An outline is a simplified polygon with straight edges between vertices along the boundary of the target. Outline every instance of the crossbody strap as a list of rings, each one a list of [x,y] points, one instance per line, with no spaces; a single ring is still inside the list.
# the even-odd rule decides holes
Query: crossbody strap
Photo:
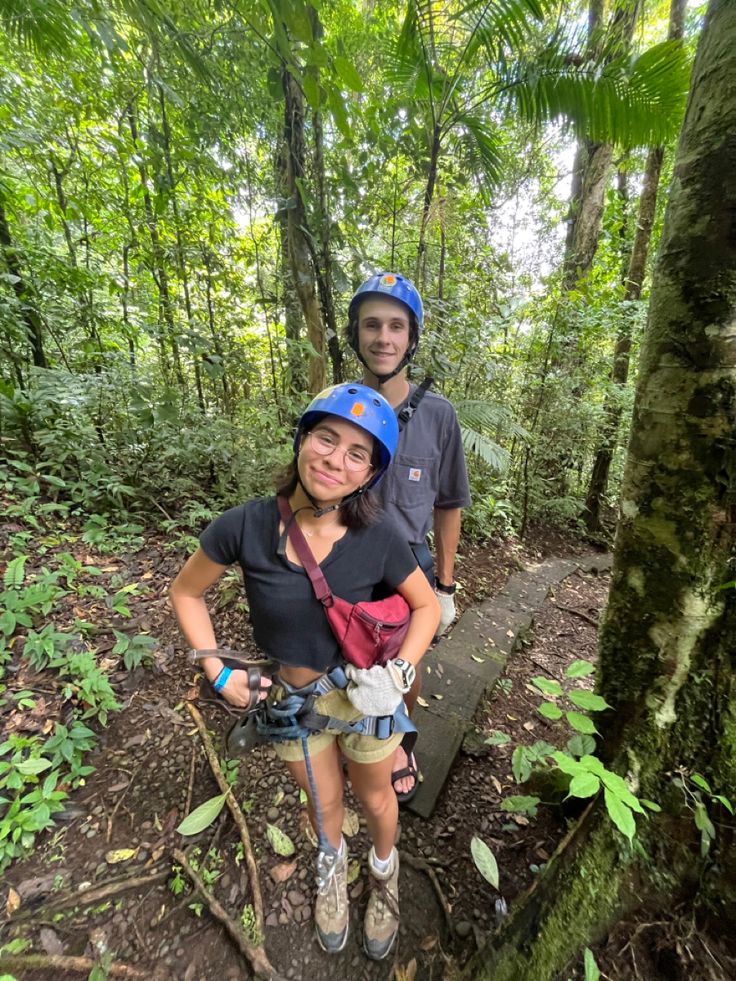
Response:
[[[399,413],[397,418],[400,432],[408,424],[429,388],[434,384],[434,379],[428,375],[418,387],[417,387],[405,406]]]
[[[285,529],[304,568],[310,580],[317,599],[325,606],[333,606],[333,595],[321,569],[315,559],[312,553],[287,499],[279,495],[276,500],[280,516],[284,523]]]

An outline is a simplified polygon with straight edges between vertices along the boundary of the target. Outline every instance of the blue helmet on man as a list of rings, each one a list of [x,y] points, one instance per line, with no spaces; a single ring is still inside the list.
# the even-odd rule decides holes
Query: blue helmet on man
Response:
[[[368,489],[378,481],[389,465],[397,447],[399,432],[396,414],[386,399],[373,389],[359,383],[345,383],[326,388],[315,397],[300,418],[294,442],[295,453],[298,453],[301,434],[312,429],[325,415],[332,415],[352,423],[373,437],[377,445],[379,456],[379,466],[363,489]]]

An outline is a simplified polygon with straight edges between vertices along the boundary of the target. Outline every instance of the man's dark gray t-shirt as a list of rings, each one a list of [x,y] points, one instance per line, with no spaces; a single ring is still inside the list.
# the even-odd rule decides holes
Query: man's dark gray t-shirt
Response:
[[[400,434],[397,453],[389,469],[376,486],[375,492],[388,516],[410,543],[422,543],[432,525],[434,507],[445,509],[463,508],[470,504],[470,495],[460,429],[454,409],[447,399],[429,390]],[[396,408],[397,414],[405,406],[404,402]],[[408,400],[417,386],[411,385]]]

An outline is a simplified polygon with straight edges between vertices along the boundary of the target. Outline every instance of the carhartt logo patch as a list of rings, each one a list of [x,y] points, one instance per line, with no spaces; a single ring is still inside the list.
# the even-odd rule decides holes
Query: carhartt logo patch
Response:
[[[419,482],[421,479],[422,472],[421,468],[409,468],[408,480],[415,482]]]

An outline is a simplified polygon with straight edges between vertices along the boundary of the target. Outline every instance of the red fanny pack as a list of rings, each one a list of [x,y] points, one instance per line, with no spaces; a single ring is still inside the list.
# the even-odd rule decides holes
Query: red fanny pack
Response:
[[[316,562],[286,498],[279,496],[277,502],[280,515],[297,554],[311,581],[316,597],[322,604],[331,629],[339,644],[344,659],[360,668],[368,668],[376,664],[383,664],[397,656],[408,630],[411,612],[406,600],[397,592],[384,599],[353,604],[333,594],[319,566]]]

